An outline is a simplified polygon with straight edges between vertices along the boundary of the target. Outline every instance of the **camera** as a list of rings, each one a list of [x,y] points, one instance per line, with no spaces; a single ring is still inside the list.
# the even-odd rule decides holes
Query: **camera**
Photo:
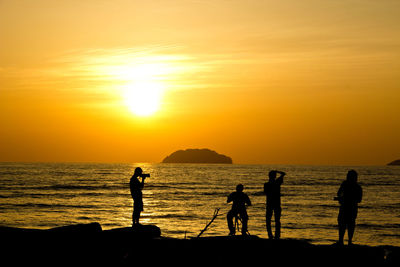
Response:
[[[141,176],[142,178],[146,178],[150,177],[150,174],[146,174],[142,173]]]

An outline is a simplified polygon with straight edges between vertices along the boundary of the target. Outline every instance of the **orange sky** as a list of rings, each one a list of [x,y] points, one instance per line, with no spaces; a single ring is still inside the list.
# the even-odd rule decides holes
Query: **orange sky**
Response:
[[[378,165],[400,158],[400,2],[388,0],[309,1],[149,1],[1,0],[0,6],[0,161],[145,162],[158,162],[177,149],[192,148],[209,148],[232,157],[235,163]],[[154,104],[155,109],[145,116],[137,114]]]

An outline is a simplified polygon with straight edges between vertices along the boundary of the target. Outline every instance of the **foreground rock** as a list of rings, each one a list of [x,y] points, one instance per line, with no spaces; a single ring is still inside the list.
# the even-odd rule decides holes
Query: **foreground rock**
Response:
[[[255,236],[226,236],[185,239],[164,238],[160,236],[161,232],[157,226],[147,225],[136,228],[130,227],[99,231],[99,224],[92,224],[55,228],[47,230],[24,229],[1,227],[0,232],[2,237],[1,260],[10,263],[10,266],[29,265],[39,265],[104,266],[153,266],[157,264],[180,266],[240,266],[256,266],[260,265],[289,266],[351,266],[400,266],[400,248],[385,246],[378,247],[362,246],[350,246],[314,245],[304,240],[285,239],[281,240],[270,240],[259,238]]]
[[[141,240],[146,239],[152,239],[157,238],[161,236],[161,230],[157,226],[151,225],[141,225],[133,228],[131,227],[119,228],[108,230],[103,231],[103,235],[101,235],[105,238],[110,238],[123,241],[123,240],[127,240],[129,241],[137,239]]]
[[[122,262],[128,266],[139,264],[147,264],[154,265],[161,262],[170,263],[181,266],[291,266],[399,266],[399,247],[393,247],[345,246],[341,247],[329,245],[313,245],[303,240],[271,240],[259,238],[255,236],[244,237],[240,236],[229,237],[225,236],[221,237],[206,237],[195,239],[186,240],[168,239],[158,239],[141,246],[134,247],[126,253]]]
[[[87,235],[98,234],[102,232],[102,226],[98,223],[91,223],[87,224],[80,224],[64,226],[53,228],[43,230],[39,229],[17,228],[0,226],[0,235],[4,238],[17,238],[19,237],[24,238],[32,236],[38,236],[42,237],[47,236],[52,236],[67,235],[65,236],[74,235]]]

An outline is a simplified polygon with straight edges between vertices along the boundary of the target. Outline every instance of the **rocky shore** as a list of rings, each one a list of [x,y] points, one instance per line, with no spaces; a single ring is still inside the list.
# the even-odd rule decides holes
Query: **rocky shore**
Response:
[[[189,239],[179,239],[162,237],[160,229],[156,226],[146,225],[135,228],[130,227],[105,230],[97,223],[92,223],[54,228],[46,230],[0,227],[1,245],[1,261],[9,263],[9,266],[40,265],[51,265],[92,266],[96,265],[107,266],[122,266],[166,264],[172,264],[180,266],[202,265],[209,266],[244,265],[249,266],[276,264],[281,264],[323,266],[331,265],[342,266],[400,266],[400,247],[386,246],[368,246],[356,245],[352,246],[314,245],[304,240],[283,239],[279,240],[269,240],[253,236],[232,236],[204,237]]]

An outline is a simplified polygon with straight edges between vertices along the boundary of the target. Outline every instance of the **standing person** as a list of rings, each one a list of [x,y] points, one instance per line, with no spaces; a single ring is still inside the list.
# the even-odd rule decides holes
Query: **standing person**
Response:
[[[285,172],[274,170],[269,171],[269,181],[264,184],[264,192],[266,196],[266,226],[268,234],[269,239],[273,239],[274,237],[272,233],[271,224],[271,220],[273,213],[275,217],[275,239],[279,239],[280,237],[281,221],[280,223],[281,211],[281,198],[280,187],[283,182],[283,178],[286,174]],[[277,174],[280,174],[279,178],[276,178]]]
[[[238,184],[236,187],[236,191],[230,194],[227,199],[227,203],[233,202],[231,210],[229,211],[227,215],[227,219],[228,227],[230,232],[229,235],[234,235],[235,233],[235,228],[233,224],[233,218],[239,215],[242,221],[242,235],[246,235],[247,233],[248,219],[248,215],[246,209],[246,205],[251,206],[251,202],[247,194],[243,193],[244,186],[242,184]]]
[[[346,229],[347,227],[348,235],[348,245],[352,245],[352,240],[354,233],[355,227],[355,223],[358,211],[358,203],[360,203],[362,199],[362,190],[361,186],[357,183],[358,173],[354,170],[348,171],[346,180],[342,182],[342,183],[337,193],[337,197],[334,199],[339,201],[340,205],[338,217],[339,239],[338,244],[343,246],[343,242]]]
[[[142,168],[138,167],[135,170],[133,175],[130,180],[130,189],[131,195],[133,199],[134,204],[133,204],[132,225],[132,227],[139,225],[139,221],[141,212],[143,211],[143,207],[142,190],[144,186],[144,181],[146,177],[150,177],[150,175],[148,174],[143,174]],[[142,177],[142,181],[140,182],[138,178],[138,177]]]

